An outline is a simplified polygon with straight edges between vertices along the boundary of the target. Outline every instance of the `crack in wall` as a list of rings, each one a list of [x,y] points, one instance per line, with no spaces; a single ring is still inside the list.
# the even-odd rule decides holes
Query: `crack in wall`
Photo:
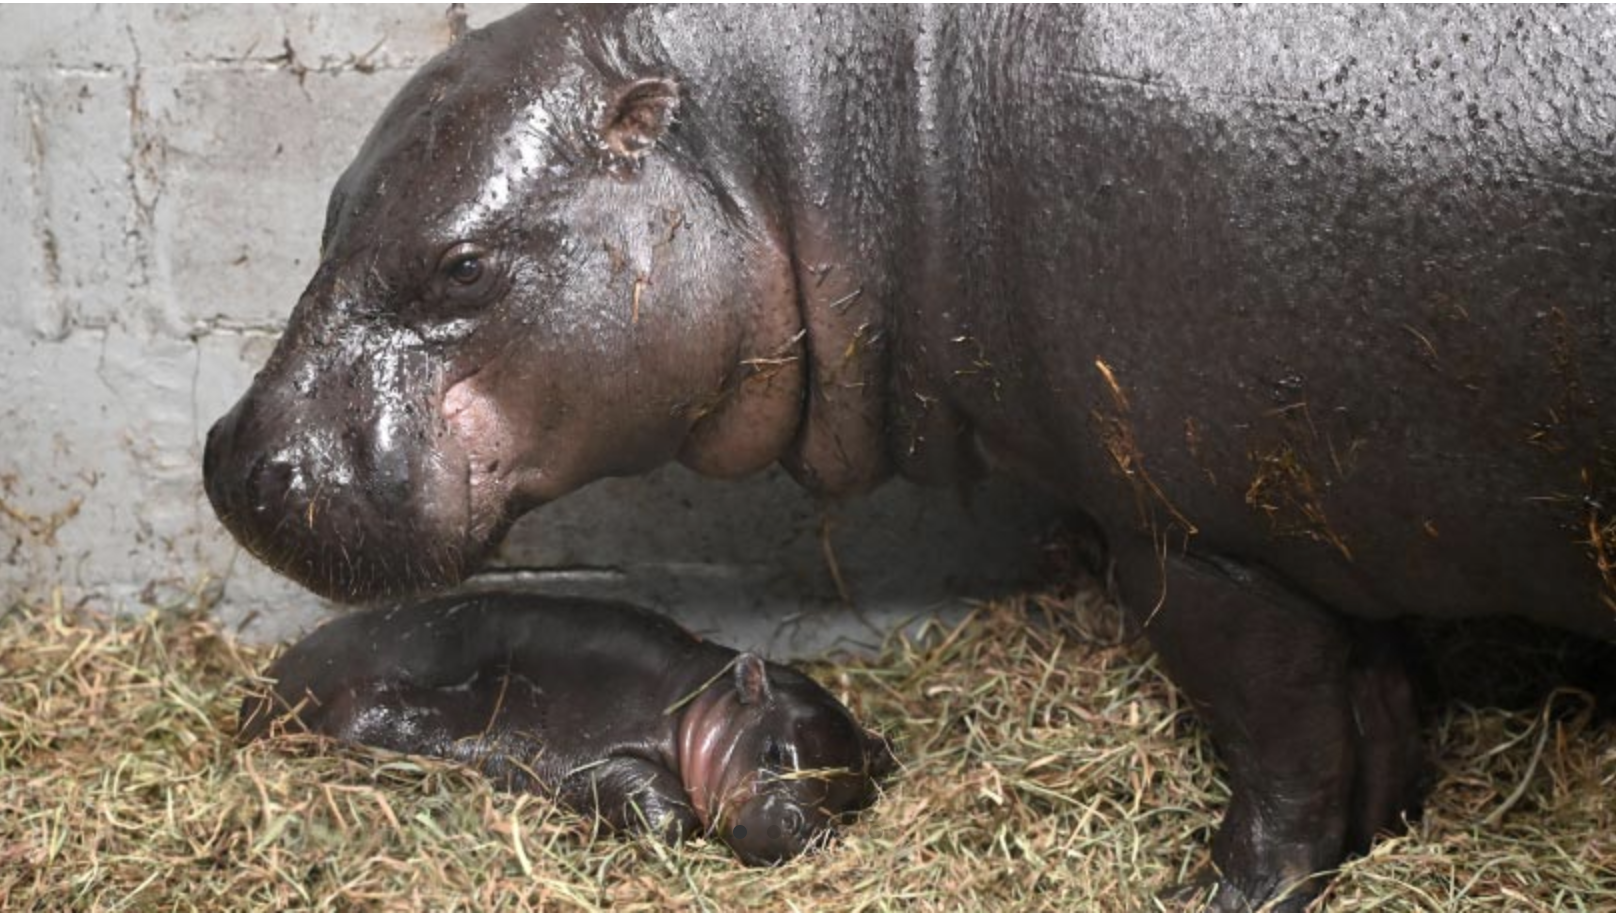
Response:
[[[157,132],[148,130],[148,121],[143,105],[145,75],[141,49],[132,25],[125,23],[125,29],[133,54],[133,62],[127,73],[125,88],[129,113],[129,142],[125,172],[131,208],[126,224],[125,237],[133,251],[133,274],[129,281],[130,288],[137,289],[149,288],[153,276],[156,211],[162,192],[162,168],[163,140]]]
[[[272,56],[252,57],[221,57],[166,64],[148,64],[144,69],[155,74],[166,74],[196,72],[273,72],[291,69],[283,53]],[[430,55],[383,61],[359,61],[359,55],[350,54],[346,59],[299,66],[304,73],[326,75],[354,72],[364,74],[404,72],[413,73],[430,59]],[[54,65],[47,68],[32,65],[0,64],[0,75],[24,77],[47,71],[55,76],[74,77],[107,77],[125,68],[114,65],[93,64],[87,65]]]
[[[59,245],[54,232],[45,169],[48,149],[44,101],[34,83],[23,81],[19,87],[28,122],[28,143],[26,151],[29,189],[33,206],[32,223],[37,233],[46,290],[45,315],[36,317],[35,330],[49,337],[62,326],[60,318],[64,312],[60,299],[62,276]]]

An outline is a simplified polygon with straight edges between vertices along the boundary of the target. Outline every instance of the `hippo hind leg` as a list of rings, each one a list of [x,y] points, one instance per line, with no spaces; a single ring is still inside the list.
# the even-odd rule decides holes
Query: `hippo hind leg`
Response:
[[[1117,553],[1117,573],[1124,597],[1141,616],[1159,596],[1163,602],[1146,620],[1147,633],[1170,674],[1205,718],[1230,772],[1231,801],[1213,843],[1214,860],[1223,875],[1213,905],[1221,909],[1305,908],[1349,849],[1365,845],[1373,833],[1389,825],[1403,807],[1417,771],[1419,734],[1409,729],[1416,718],[1392,642],[1377,637],[1360,651],[1355,626],[1257,572],[1228,562],[1173,554],[1163,560],[1148,544]]]
[[[1355,629],[1355,644],[1349,664],[1349,689],[1357,744],[1352,798],[1346,842],[1348,854],[1367,853],[1377,834],[1402,831],[1405,821],[1417,817],[1425,789],[1427,767],[1416,692],[1408,658],[1408,645],[1401,629],[1393,624],[1371,623]]]

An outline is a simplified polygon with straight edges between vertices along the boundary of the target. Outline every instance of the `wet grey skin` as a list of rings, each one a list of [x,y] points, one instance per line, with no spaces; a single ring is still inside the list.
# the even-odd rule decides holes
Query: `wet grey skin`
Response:
[[[238,736],[244,743],[277,732],[311,732],[351,743],[469,763],[506,788],[548,794],[580,813],[597,815],[618,829],[657,833],[670,842],[708,833],[724,841],[744,863],[759,865],[782,863],[830,837],[841,823],[874,800],[878,783],[897,766],[885,738],[861,728],[851,713],[818,684],[795,669],[696,638],[665,617],[623,604],[514,594],[482,594],[400,604],[333,620],[294,644],[266,671],[267,688],[243,700]]]
[[[345,599],[391,596],[458,582],[479,566],[514,519],[589,482],[680,462],[713,477],[740,477],[777,463],[819,496],[847,498],[894,476],[948,485],[997,469],[1040,487],[1104,540],[1119,594],[1219,743],[1233,796],[1213,846],[1220,907],[1305,905],[1327,872],[1418,805],[1421,739],[1396,621],[1405,615],[1457,618],[1518,614],[1604,641],[1616,637],[1616,69],[1611,8],[674,8],[530,9],[472,34],[421,69],[393,101],[331,196],[320,265],[268,365],[208,438],[204,479],[220,518],[247,548],[318,592]]]

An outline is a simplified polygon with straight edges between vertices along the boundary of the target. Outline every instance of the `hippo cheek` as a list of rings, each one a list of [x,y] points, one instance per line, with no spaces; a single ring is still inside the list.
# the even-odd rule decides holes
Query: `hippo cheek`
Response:
[[[535,440],[506,408],[503,400],[484,384],[485,374],[474,374],[449,386],[440,404],[447,431],[448,446],[464,460],[466,467],[466,493],[471,530],[480,536],[490,533],[504,521],[508,521],[566,491],[555,488],[554,477],[543,464],[532,463],[523,454]]]
[[[445,422],[446,438],[468,462],[468,487],[473,531],[481,535],[497,522],[509,521],[601,478],[645,473],[672,459],[689,429],[689,422],[663,406],[672,400],[628,395],[567,357],[531,352],[524,361],[500,360],[461,377],[443,391],[438,410]],[[601,357],[600,366],[618,366],[624,359]]]

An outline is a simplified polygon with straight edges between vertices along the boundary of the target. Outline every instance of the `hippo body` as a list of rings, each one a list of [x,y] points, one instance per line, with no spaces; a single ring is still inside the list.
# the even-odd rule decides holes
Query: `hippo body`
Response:
[[[1120,594],[1210,725],[1230,768],[1233,801],[1214,845],[1225,907],[1305,900],[1308,882],[1416,803],[1419,733],[1393,620],[1518,614],[1608,640],[1616,633],[1616,60],[1603,43],[1616,21],[1609,9],[884,8],[529,10],[473,35],[422,70],[394,102],[333,194],[322,264],[268,367],[208,438],[207,489],[223,520],[246,546],[318,591],[353,598],[458,581],[474,569],[515,517],[598,477],[633,474],[675,459],[711,476],[742,476],[779,461],[802,485],[830,498],[858,493],[893,475],[946,484],[999,468],[1044,488],[1105,538]]]
[[[748,863],[773,863],[797,855],[828,831],[836,820],[872,799],[876,781],[895,767],[884,739],[860,728],[851,714],[815,682],[793,669],[696,638],[665,617],[616,603],[505,594],[479,594],[389,607],[328,622],[285,652],[267,671],[274,690],[243,700],[239,736],[244,742],[265,735],[287,718],[298,727],[349,742],[471,763],[509,788],[552,794],[577,811],[598,814],[617,827],[653,829],[671,840],[712,831]]]

